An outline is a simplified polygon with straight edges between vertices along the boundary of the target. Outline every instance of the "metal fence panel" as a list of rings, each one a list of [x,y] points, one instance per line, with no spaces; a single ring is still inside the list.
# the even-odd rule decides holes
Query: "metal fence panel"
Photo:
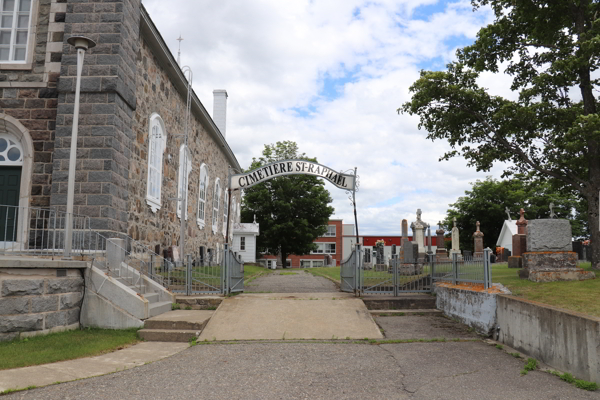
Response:
[[[360,266],[362,259],[362,252],[361,245],[355,245],[350,254],[349,257],[341,262],[340,277],[341,284],[340,285],[340,289],[345,292],[350,292],[357,293],[359,290],[359,278],[358,273],[360,270]]]

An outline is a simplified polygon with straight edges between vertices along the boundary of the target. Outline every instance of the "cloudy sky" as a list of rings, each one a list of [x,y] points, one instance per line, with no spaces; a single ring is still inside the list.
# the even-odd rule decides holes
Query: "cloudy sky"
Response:
[[[227,114],[227,140],[242,167],[247,169],[253,157],[259,157],[264,145],[288,139],[297,142],[301,151],[336,170],[345,170],[357,167],[361,182],[356,201],[360,234],[400,234],[401,219],[414,220],[417,207],[423,211],[422,218],[434,227],[445,215],[449,205],[471,187],[470,182],[490,176],[499,177],[504,166],[498,165],[489,173],[478,173],[461,158],[439,162],[439,157],[449,148],[445,142],[426,140],[426,132],[417,128],[418,118],[396,113],[397,108],[410,98],[408,87],[418,78],[419,69],[444,69],[446,63],[454,58],[455,50],[473,42],[479,29],[492,21],[493,15],[487,8],[473,12],[469,1],[415,0],[232,0],[217,1],[196,0],[142,0],[175,57],[177,53],[179,34],[184,38],[181,44],[181,64],[191,66],[194,76],[194,89],[209,112],[213,109],[212,89],[226,89],[229,95]],[[345,223],[353,223],[352,207],[343,191],[326,184],[334,200],[335,218],[342,218]],[[500,76],[484,76],[481,83],[495,93],[513,97],[507,91],[507,79]]]

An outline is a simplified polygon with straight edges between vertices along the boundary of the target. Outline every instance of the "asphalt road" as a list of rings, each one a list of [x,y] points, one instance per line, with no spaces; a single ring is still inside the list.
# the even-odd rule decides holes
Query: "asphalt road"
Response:
[[[376,317],[388,338],[406,338],[419,335],[421,339],[444,336],[447,342],[424,342],[377,344],[338,342],[321,343],[301,342],[255,342],[220,344],[214,343],[197,345],[166,359],[132,369],[108,375],[11,394],[2,399],[220,399],[478,399],[524,399],[528,400],[579,399],[600,399],[600,392],[587,392],[567,383],[548,373],[536,371],[521,375],[525,360],[516,358],[490,344],[485,343],[463,326],[438,316]],[[451,338],[462,338],[467,341],[453,342]]]

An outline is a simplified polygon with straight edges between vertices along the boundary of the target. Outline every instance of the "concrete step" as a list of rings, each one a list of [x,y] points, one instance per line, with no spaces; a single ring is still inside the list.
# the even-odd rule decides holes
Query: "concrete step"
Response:
[[[444,313],[440,310],[434,309],[406,309],[402,310],[369,310],[370,314],[374,316],[384,316],[405,315],[441,315]]]
[[[138,331],[139,336],[143,339],[147,341],[172,342],[187,342],[191,339],[197,336],[198,331],[194,330],[176,330],[154,329],[147,329],[145,328]]]
[[[143,328],[152,329],[183,330],[194,330],[201,331],[206,325],[215,311],[199,310],[174,310],[146,320]]]
[[[165,301],[161,302],[149,303],[149,311],[150,317],[158,316],[158,315],[171,311],[172,307],[172,303],[168,301]]]
[[[147,293],[143,295],[145,299],[146,299],[150,302],[148,303],[154,303],[158,302],[159,298],[159,294],[157,293]]]
[[[397,297],[389,296],[365,295],[362,299],[368,310],[397,310],[420,309],[436,309],[436,297],[426,294],[413,293],[411,294],[403,294]]]

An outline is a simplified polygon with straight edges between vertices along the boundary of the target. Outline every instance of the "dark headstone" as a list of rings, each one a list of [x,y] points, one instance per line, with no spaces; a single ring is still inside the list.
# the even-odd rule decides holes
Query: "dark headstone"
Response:
[[[583,243],[580,241],[574,241],[572,244],[573,248],[574,249],[572,250],[578,254],[578,258],[579,260],[583,260]]]
[[[522,268],[522,257],[518,256],[512,256],[508,257],[508,268]]]
[[[469,260],[472,259],[472,252],[467,250],[463,251],[463,256],[465,260]]]
[[[502,253],[502,257],[501,262],[507,262],[509,258],[510,256],[511,258],[511,251],[505,248]]]

